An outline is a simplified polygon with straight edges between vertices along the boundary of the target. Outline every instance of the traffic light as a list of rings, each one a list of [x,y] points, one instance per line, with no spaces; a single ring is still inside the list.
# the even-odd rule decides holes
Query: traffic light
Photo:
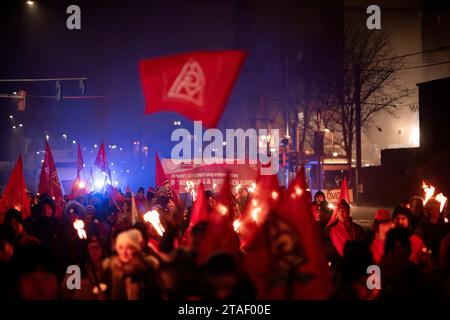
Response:
[[[55,97],[57,101],[60,101],[62,97],[62,88],[61,83],[60,81],[56,81],[56,95]]]
[[[79,80],[79,91],[80,95],[85,95],[86,89],[86,85],[84,80]]]
[[[17,110],[20,111],[25,111],[26,103],[26,91],[23,90],[19,90],[18,93],[19,98],[17,102]]]

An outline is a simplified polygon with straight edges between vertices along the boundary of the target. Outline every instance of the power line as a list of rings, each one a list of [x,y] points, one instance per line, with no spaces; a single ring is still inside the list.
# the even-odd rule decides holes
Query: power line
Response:
[[[450,60],[446,60],[448,61],[445,61],[429,64],[418,66],[408,67],[396,69],[395,71],[406,70],[421,68],[434,66],[439,65],[446,64],[450,63]]]
[[[444,46],[443,46],[431,49],[425,50],[420,51],[406,54],[392,57],[381,59],[374,62],[377,62],[389,60],[401,58],[403,58],[420,54],[443,50],[448,49],[450,49],[450,45],[446,45]]]

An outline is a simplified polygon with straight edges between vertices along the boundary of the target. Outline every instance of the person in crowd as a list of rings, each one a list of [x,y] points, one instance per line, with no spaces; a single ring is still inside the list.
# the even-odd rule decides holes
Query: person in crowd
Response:
[[[384,254],[381,264],[381,290],[380,299],[385,300],[393,300],[418,299],[426,297],[425,282],[424,275],[420,270],[411,260],[411,249],[410,232],[407,228],[401,227],[395,227],[388,232],[386,236]]]
[[[420,225],[425,218],[425,212],[424,208],[423,199],[420,197],[416,196],[411,198],[409,202],[408,207],[411,211],[411,229],[414,233],[416,229],[419,225]]]
[[[145,192],[145,189],[142,187],[140,187],[137,192],[135,200],[137,209],[138,210],[138,214],[141,216],[147,212],[149,207]]]
[[[205,196],[207,203],[207,209],[210,214],[213,212],[216,202],[214,192],[211,190],[205,190]]]
[[[214,300],[237,300],[241,301],[252,300],[256,299],[256,290],[251,283],[247,276],[242,272],[240,270],[236,260],[230,255],[223,253],[217,253],[209,258],[205,265],[203,266],[205,282],[209,294],[207,295]]]
[[[9,241],[13,246],[17,246],[31,244],[39,244],[39,240],[35,237],[32,236],[27,233],[23,225],[22,213],[15,209],[9,209],[5,215],[4,222],[5,231]]]
[[[401,206],[394,208],[392,217],[394,224],[395,228],[403,228],[407,230],[410,236],[410,249],[411,253],[410,258],[412,262],[416,264],[421,263],[426,259],[426,248],[422,239],[417,234],[412,232],[410,222],[411,212],[408,208]]]
[[[121,300],[162,299],[162,289],[158,272],[158,268],[159,264],[157,259],[151,256],[146,256],[142,254],[143,240],[141,232],[135,228],[121,232],[117,237],[115,243],[115,247],[117,254],[104,260],[103,265],[103,273],[102,278],[107,288],[107,294],[110,300]]]
[[[344,256],[342,261],[337,267],[338,278],[337,281],[337,289],[334,298],[340,300],[372,300],[376,299],[380,292],[379,290],[368,288],[367,283],[368,277],[367,268],[373,264],[372,254],[366,242],[361,240],[351,241],[346,242],[344,250]]]
[[[426,218],[424,220],[417,228],[417,234],[420,235],[427,249],[431,251],[432,261],[433,265],[438,264],[439,256],[439,252],[441,240],[448,234],[450,230],[448,225],[441,219],[440,204],[439,202],[431,198],[425,205],[425,214]]]
[[[243,212],[249,198],[249,192],[247,188],[245,187],[243,187],[239,189],[238,195],[236,203],[240,212]]]
[[[11,261],[14,255],[14,245],[10,241],[6,229],[4,225],[0,225],[0,284],[1,282],[0,291],[0,301],[6,301],[11,300],[13,296],[14,286],[14,280],[12,276],[14,272],[14,267]]]
[[[319,227],[322,233],[325,230],[329,220],[329,215],[328,211],[323,209],[323,207],[318,204],[314,202],[313,201],[311,208],[314,220]]]
[[[55,257],[57,265],[58,275],[61,276],[65,274],[67,266],[76,263],[76,250],[73,244],[71,235],[73,227],[67,225],[63,219],[57,218],[55,217],[56,207],[52,198],[43,195],[39,201],[38,208],[36,215],[28,218],[24,222],[24,226],[30,235],[36,237],[42,246],[50,250],[51,254]]]
[[[328,231],[330,239],[336,250],[342,258],[344,251],[344,246],[347,241],[358,240],[362,240],[365,232],[363,228],[359,225],[353,222],[350,216],[350,207],[348,203],[343,199],[337,206],[337,221],[330,226]]]
[[[70,279],[70,274],[67,274],[62,284],[63,298],[67,300],[106,300],[105,290],[106,291],[105,284],[101,283],[101,278],[103,271],[103,261],[106,257],[106,253],[101,242],[97,236],[89,237],[84,247],[83,256],[81,263],[81,273],[80,288],[76,290],[70,290],[65,283]]]
[[[15,269],[13,274],[15,286],[13,300],[58,300],[62,298],[61,284],[63,276],[59,272],[58,263],[55,256],[50,249],[36,244],[29,244],[21,247],[20,251],[14,254],[13,263]]]
[[[325,194],[321,191],[320,190],[315,193],[313,203],[314,204],[318,205],[325,214],[326,214],[328,220],[330,218],[333,212],[330,208],[325,196]]]
[[[385,241],[387,232],[394,227],[389,211],[385,209],[381,209],[376,212],[375,216],[373,228],[374,228],[374,238],[371,244],[370,248],[373,260],[375,264],[379,265],[384,254]]]

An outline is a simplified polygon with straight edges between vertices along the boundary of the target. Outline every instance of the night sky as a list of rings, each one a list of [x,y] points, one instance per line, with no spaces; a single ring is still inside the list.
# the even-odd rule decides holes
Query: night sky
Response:
[[[0,78],[88,77],[86,96],[113,95],[108,98],[62,100],[34,97],[55,95],[54,82],[29,84],[0,84],[0,94],[26,89],[28,95],[26,112],[17,112],[14,100],[0,99],[1,144],[5,147],[0,160],[13,160],[20,154],[42,149],[40,143],[47,131],[51,137],[59,137],[64,133],[88,147],[103,140],[107,144],[130,144],[136,139],[149,146],[150,156],[156,151],[166,157],[170,155],[169,143],[174,120],[181,120],[184,127],[190,128],[191,121],[173,113],[163,113],[144,116],[144,101],[141,91],[137,66],[139,59],[193,50],[224,49],[247,49],[249,56],[220,123],[220,127],[246,127],[246,120],[257,108],[260,95],[273,96],[283,91],[284,57],[295,59],[298,52],[312,46],[320,46],[321,41],[340,25],[339,1],[237,1],[228,0],[210,1],[136,1],[38,1],[31,7],[24,1],[8,1],[0,3],[0,34],[2,41],[0,52]],[[70,31],[66,27],[66,7],[75,3],[81,7],[81,30]],[[70,82],[63,85],[63,95],[78,96],[78,83]],[[13,120],[24,124],[20,130],[12,130],[9,115],[15,115]],[[33,138],[25,149],[22,137]],[[50,140],[55,146],[62,141]],[[148,173],[153,181],[153,168]],[[153,167],[153,155],[148,158]]]

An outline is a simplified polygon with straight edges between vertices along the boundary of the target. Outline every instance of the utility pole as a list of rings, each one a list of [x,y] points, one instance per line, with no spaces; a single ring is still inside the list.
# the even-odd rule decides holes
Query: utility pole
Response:
[[[361,111],[361,84],[360,82],[361,70],[359,65],[356,65],[354,70],[355,84],[355,90],[354,94],[355,102],[355,118],[356,140],[356,165],[355,176],[354,191],[355,189],[354,195],[356,195],[355,199],[357,206],[361,204],[360,194],[361,176],[360,177],[361,171]]]

